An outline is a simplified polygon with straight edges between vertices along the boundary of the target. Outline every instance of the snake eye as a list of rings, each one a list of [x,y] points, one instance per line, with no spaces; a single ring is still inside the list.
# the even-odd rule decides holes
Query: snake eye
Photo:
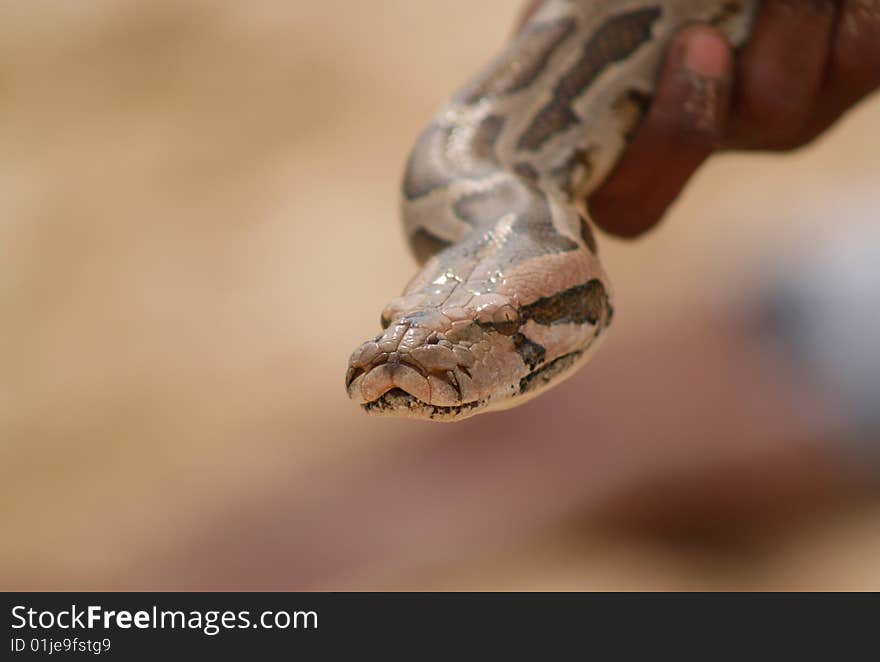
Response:
[[[391,323],[391,319],[389,314],[387,310],[383,311],[380,317],[380,325],[383,330],[388,328]]]
[[[495,312],[493,317],[492,324],[493,328],[499,333],[506,336],[512,336],[518,332],[521,320],[518,311],[512,306],[508,305],[504,305]]]

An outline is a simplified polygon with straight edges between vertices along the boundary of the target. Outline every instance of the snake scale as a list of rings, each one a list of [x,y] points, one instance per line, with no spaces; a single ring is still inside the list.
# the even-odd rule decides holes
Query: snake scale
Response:
[[[419,137],[409,159],[402,187],[402,215],[410,247],[423,268],[381,314],[382,333],[359,347],[351,357],[345,383],[349,396],[370,413],[444,421],[457,421],[483,412],[517,406],[563,380],[586,362],[604,338],[613,316],[612,295],[582,200],[607,177],[650,102],[665,49],[672,35],[691,22],[706,22],[723,29],[734,45],[745,41],[759,0],[545,0],[507,47],[443,107]]]

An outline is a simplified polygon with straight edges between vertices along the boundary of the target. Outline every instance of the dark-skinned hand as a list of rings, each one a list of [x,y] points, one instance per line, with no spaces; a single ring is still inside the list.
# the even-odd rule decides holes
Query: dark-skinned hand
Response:
[[[844,113],[880,86],[880,0],[764,0],[749,40],[736,56],[723,33],[707,25],[692,25],[679,32],[670,45],[652,107],[611,176],[587,201],[594,222],[607,232],[624,237],[637,237],[656,225],[695,171],[717,150],[792,150],[807,144],[833,124]],[[542,0],[532,0],[525,13],[527,17],[539,7]]]

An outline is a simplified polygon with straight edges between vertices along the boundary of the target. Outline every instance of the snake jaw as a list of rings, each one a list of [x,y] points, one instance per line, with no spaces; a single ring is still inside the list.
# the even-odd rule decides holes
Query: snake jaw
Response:
[[[443,345],[423,345],[408,351],[400,348],[390,352],[383,352],[373,355],[373,342],[368,342],[353,355],[346,376],[346,389],[350,397],[364,405],[377,401],[388,392],[397,389],[427,406],[460,406],[473,391],[471,374],[469,368],[474,365],[474,358],[466,349],[459,346],[447,347]]]
[[[429,419],[434,421],[447,422],[455,422],[476,414],[488,406],[486,401],[478,401],[466,403],[455,406],[443,406],[427,404],[400,389],[392,389],[376,400],[361,405],[365,411],[372,414],[399,417],[403,415],[413,418]]]

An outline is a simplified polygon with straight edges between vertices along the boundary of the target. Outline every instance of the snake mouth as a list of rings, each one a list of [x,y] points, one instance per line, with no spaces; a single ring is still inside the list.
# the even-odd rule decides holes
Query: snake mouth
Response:
[[[349,362],[345,385],[349,397],[363,406],[367,411],[390,414],[397,410],[404,415],[436,417],[441,413],[461,411],[483,398],[472,372],[475,360],[468,348],[437,338],[432,343],[430,338],[415,338],[424,342],[413,347],[402,347],[397,338],[378,342],[370,341],[354,352]],[[425,334],[421,329],[409,329],[410,335]]]
[[[486,401],[477,401],[451,406],[434,405],[424,402],[400,388],[392,388],[377,399],[360,405],[367,412],[373,414],[399,416],[404,413],[413,418],[423,418],[438,421],[457,421],[466,416],[471,415],[486,405]]]
[[[485,402],[481,400],[465,401],[460,380],[471,374],[460,367],[453,370],[439,371],[430,371],[408,362],[401,362],[390,366],[384,362],[368,368],[358,367],[349,369],[346,381],[346,388],[351,398],[361,398],[361,406],[366,412],[381,415],[403,415],[415,418],[428,418],[433,420],[460,419],[465,413],[480,408]],[[381,384],[371,395],[369,399],[363,398],[360,382],[374,370],[380,373]],[[405,382],[410,388],[402,387],[399,376],[402,369]],[[438,403],[433,399],[438,393],[448,401]],[[412,378],[415,373],[420,378],[413,383]]]

